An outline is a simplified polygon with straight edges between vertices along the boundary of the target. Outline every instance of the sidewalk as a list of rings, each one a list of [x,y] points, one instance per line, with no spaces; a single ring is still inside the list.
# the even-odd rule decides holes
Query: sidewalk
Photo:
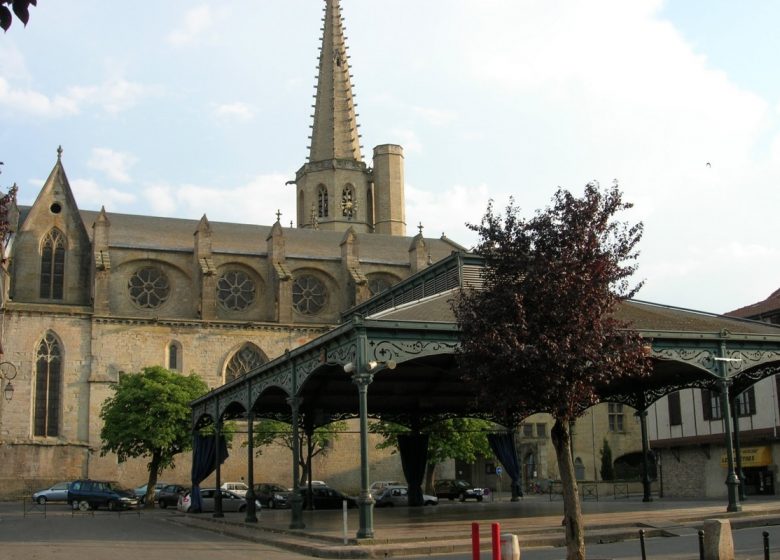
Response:
[[[171,521],[244,539],[315,557],[328,558],[360,558],[417,556],[431,554],[465,552],[471,550],[471,522],[480,522],[481,545],[485,551],[490,548],[490,523],[499,521],[502,531],[517,534],[522,548],[564,545],[561,500],[550,502],[547,496],[532,496],[517,502],[472,503],[444,502],[436,507],[376,509],[374,513],[375,536],[371,539],[356,539],[357,512],[349,509],[347,539],[344,545],[343,516],[341,511],[304,512],[305,530],[289,530],[290,510],[263,510],[256,525],[245,523],[243,514],[226,514],[225,518],[215,519],[209,514],[172,516]],[[743,503],[741,512],[726,513],[725,500],[708,500],[686,501],[666,499],[643,503],[640,496],[627,499],[582,503],[587,542],[610,542],[638,538],[638,531],[644,528],[646,537],[681,534],[697,530],[705,519],[716,518],[729,519],[734,528],[780,524],[780,500],[761,498],[752,499]]]

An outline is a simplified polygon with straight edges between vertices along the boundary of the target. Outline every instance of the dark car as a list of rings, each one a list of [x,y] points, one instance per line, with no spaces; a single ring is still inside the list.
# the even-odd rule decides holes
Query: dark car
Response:
[[[215,507],[215,499],[217,492],[221,492],[221,503],[223,512],[246,512],[247,502],[245,497],[228,490],[210,488],[210,489],[200,489],[202,507],[200,512],[207,512],[214,511]],[[177,506],[178,510],[188,514],[191,511],[192,503],[192,496],[190,490],[180,495]],[[255,500],[255,505],[258,513],[261,510],[262,506],[258,500]]]
[[[446,498],[450,500],[458,499],[463,502],[468,499],[473,499],[482,502],[484,494],[484,489],[473,487],[468,481],[457,479],[442,479],[435,482],[434,487],[435,494],[439,498]]]
[[[134,488],[133,491],[134,495],[138,498],[140,503],[143,504],[145,503],[145,499],[147,492],[147,484]],[[157,482],[155,485],[155,502],[157,499],[157,493],[169,484],[165,482]]]
[[[312,486],[312,493],[314,509],[340,509],[345,500],[349,508],[357,507],[356,500],[352,497],[346,495],[339,491],[327,486],[321,486]],[[301,491],[305,499],[308,493],[308,489],[304,487]]]
[[[176,507],[179,501],[179,497],[189,490],[188,488],[182,485],[174,484],[168,484],[156,492],[156,499],[160,508],[164,509],[170,506],[172,507]]]
[[[114,511],[138,506],[139,501],[132,491],[124,489],[110,482],[85,479],[72,482],[68,489],[67,501],[73,509],[78,509],[84,511],[106,507],[110,510]]]
[[[270,483],[259,483],[254,486],[254,491],[256,496],[256,500],[260,502],[264,507],[272,508],[282,508],[289,507],[292,493],[286,488],[278,484]]]

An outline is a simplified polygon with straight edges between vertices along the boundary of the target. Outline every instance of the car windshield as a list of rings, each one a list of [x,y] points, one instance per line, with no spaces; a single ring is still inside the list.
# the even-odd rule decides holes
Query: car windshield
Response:
[[[467,488],[471,486],[468,482],[461,480],[457,480],[455,483],[455,485],[461,488]]]

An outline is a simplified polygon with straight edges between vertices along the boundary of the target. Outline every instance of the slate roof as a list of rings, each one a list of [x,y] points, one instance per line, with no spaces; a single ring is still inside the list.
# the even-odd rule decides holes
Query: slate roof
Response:
[[[766,299],[760,302],[749,305],[726,313],[726,315],[737,317],[745,317],[756,318],[768,315],[780,314],[780,288],[774,292]]]
[[[192,252],[194,247],[194,234],[198,227],[199,220],[114,213],[106,212],[110,226],[109,233],[110,247],[137,249]],[[267,239],[271,232],[271,226],[210,221],[212,236],[212,251],[216,253],[239,254],[263,256],[267,253]],[[284,227],[283,232],[287,258],[341,259],[341,245],[345,232],[292,228]],[[357,233],[360,261],[402,265],[409,263],[409,250],[413,237],[363,233]],[[464,248],[446,238],[425,238],[426,247],[434,263]],[[82,220],[88,232],[92,235],[92,226],[98,217],[99,211],[79,210]],[[20,207],[20,223],[26,219],[30,206]]]

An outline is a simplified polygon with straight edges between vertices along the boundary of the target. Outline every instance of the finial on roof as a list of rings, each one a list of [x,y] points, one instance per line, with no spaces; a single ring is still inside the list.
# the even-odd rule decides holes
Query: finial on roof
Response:
[[[423,226],[421,222],[420,221],[417,227],[418,227],[419,235],[422,235],[423,231]]]
[[[63,150],[61,145],[59,145],[57,151],[57,158],[60,162],[63,151]]]
[[[279,209],[278,209],[276,213],[277,220],[275,221],[280,222],[281,213]]]

